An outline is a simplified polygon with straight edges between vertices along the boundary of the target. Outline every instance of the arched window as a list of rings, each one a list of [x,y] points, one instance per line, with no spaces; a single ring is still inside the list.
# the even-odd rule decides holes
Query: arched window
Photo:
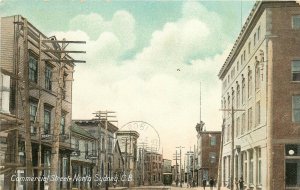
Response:
[[[260,74],[261,76],[259,64],[256,64],[255,71],[255,88],[256,90],[260,89]]]

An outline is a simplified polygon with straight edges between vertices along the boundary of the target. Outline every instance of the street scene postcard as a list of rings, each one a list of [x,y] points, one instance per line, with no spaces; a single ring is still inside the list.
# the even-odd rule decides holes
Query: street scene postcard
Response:
[[[183,189],[210,190],[300,190],[300,0],[95,0],[0,0],[0,190],[178,190]]]

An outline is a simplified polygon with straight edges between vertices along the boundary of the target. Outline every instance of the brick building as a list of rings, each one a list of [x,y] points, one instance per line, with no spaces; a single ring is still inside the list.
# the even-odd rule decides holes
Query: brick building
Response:
[[[241,109],[236,111],[233,118],[234,124],[232,129],[232,120],[230,112],[224,112],[225,123],[222,165],[222,186],[231,181],[230,177],[233,173],[235,179],[243,175],[245,189],[265,190],[282,189],[299,189],[300,177],[300,97],[300,5],[292,1],[260,1],[255,4],[240,33],[227,59],[219,72],[219,78],[223,81],[222,92],[222,108],[227,109]],[[231,144],[232,134],[234,141],[233,148]],[[234,166],[233,172],[230,168],[232,162]],[[232,158],[232,147],[235,152]]]
[[[53,155],[51,150],[54,138],[59,138],[59,151],[54,153],[58,155],[58,175],[64,177],[70,175],[70,154],[72,150],[70,143],[70,131],[72,112],[72,91],[73,71],[74,65],[70,56],[66,55],[65,58],[67,62],[63,70],[58,69],[60,68],[57,62],[49,61],[44,60],[60,59],[60,54],[42,51],[41,49],[59,50],[61,46],[57,43],[44,43],[43,40],[48,40],[55,39],[55,37],[49,38],[19,14],[15,16],[5,17],[0,19],[1,40],[0,54],[1,68],[1,114],[0,112],[1,124],[0,136],[1,142],[1,162],[0,183],[3,189],[25,189],[27,184],[23,182],[13,182],[10,177],[14,174],[20,177],[25,176],[30,169],[25,162],[30,156],[26,155],[25,141],[26,133],[32,143],[26,143],[27,147],[31,146],[32,158],[33,176],[48,176],[50,173],[50,162]],[[35,181],[33,189],[46,189],[49,183]],[[61,89],[58,84],[59,70],[63,72],[63,94],[61,94]],[[56,182],[58,188],[66,188],[70,187],[70,183],[66,183]],[[62,96],[61,107],[56,106],[57,100],[60,95]],[[54,135],[54,128],[59,129],[59,135]],[[24,65],[28,68],[28,72],[24,69]],[[25,133],[25,125],[29,132]],[[29,121],[28,126],[24,124]]]
[[[145,181],[145,185],[162,185],[163,167],[163,161],[162,154],[157,153],[155,152],[147,151],[145,152],[144,161],[145,167],[144,171]]]
[[[197,136],[197,147],[195,153],[196,154],[194,164],[194,173],[190,173],[193,177],[194,182],[195,180],[197,186],[202,186],[202,182],[204,179],[208,182],[210,178],[217,179],[218,173],[218,164],[220,152],[221,135],[221,131],[207,131],[203,130],[204,123],[202,121],[202,128],[199,124],[196,126]]]

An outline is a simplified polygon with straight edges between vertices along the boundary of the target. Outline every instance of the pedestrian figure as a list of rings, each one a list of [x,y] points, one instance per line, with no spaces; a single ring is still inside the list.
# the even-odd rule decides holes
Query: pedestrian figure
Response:
[[[243,176],[241,176],[239,180],[239,186],[240,190],[243,190],[244,188],[244,183]]]
[[[207,179],[203,179],[202,183],[204,190],[205,190],[207,181],[205,180]]]
[[[238,178],[235,178],[235,182],[236,188],[238,190],[239,188],[239,182]]]
[[[209,181],[210,189],[211,190],[213,190],[214,185],[214,181],[212,177],[211,177]]]

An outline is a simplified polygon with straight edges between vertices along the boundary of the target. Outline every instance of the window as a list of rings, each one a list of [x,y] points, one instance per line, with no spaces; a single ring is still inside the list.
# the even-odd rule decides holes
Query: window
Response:
[[[52,78],[52,67],[51,67],[48,65],[46,65],[45,70],[45,88],[48,90],[52,90],[52,80],[51,82]]]
[[[65,115],[62,115],[61,119],[60,128],[60,134],[64,135],[65,133]]]
[[[248,42],[248,54],[252,53],[251,52],[251,42]]]
[[[235,97],[235,91],[233,90],[233,86],[232,89],[232,106],[235,107],[235,102],[236,104]]]
[[[238,117],[236,121],[236,137],[238,137],[240,133],[240,117]]]
[[[233,69],[231,71],[231,79],[234,79],[235,73],[235,67],[233,67]]]
[[[211,136],[210,140],[210,144],[211,146],[215,146],[216,144],[216,136]]]
[[[256,44],[256,33],[255,33],[253,38],[254,42],[254,47]]]
[[[257,148],[257,159],[258,161],[257,168],[258,166],[257,171],[257,184],[261,185],[262,183],[262,168],[261,153],[261,148]]]
[[[87,159],[88,155],[88,142],[85,142],[85,156]]]
[[[252,107],[248,109],[248,129],[249,131],[252,129],[253,121],[252,123],[253,118],[252,113]]]
[[[296,15],[292,16],[292,28],[295,29],[300,29],[300,15]]]
[[[300,81],[300,60],[294,60],[296,61],[292,61],[292,80],[295,81]]]
[[[237,85],[237,92],[236,105],[237,108],[240,108],[240,87],[241,86]]]
[[[210,163],[216,163],[216,161],[217,157],[216,159],[217,156],[215,152],[211,152],[210,151],[209,156]]]
[[[292,114],[293,118],[292,117],[293,121],[294,122],[295,122],[299,123],[300,121],[300,95],[295,95],[297,96],[293,96],[292,98],[292,102],[293,116]]]
[[[38,74],[37,65],[37,58],[32,55],[29,55],[29,80],[36,83],[37,81]]]
[[[248,97],[249,99],[252,95],[252,72],[249,68],[248,75]]]
[[[260,38],[260,27],[259,25],[257,32],[257,39],[259,42]]]
[[[242,66],[243,64],[243,53],[240,58],[241,64]]]
[[[237,63],[236,69],[237,67],[237,71],[239,71],[239,60]]]
[[[260,106],[260,102],[259,100],[256,104],[256,108],[255,113],[256,111],[255,116],[256,126],[260,124],[261,123],[261,119],[260,114],[261,111],[260,108],[261,110]]]
[[[242,114],[242,119],[241,132],[242,136],[244,134],[246,126],[245,125],[245,113]]]
[[[292,189],[298,189],[300,186],[300,144],[288,144],[286,145],[285,146],[286,155],[285,164],[285,174],[286,176],[285,181],[286,187],[292,187]]]
[[[255,70],[255,86],[256,90],[260,89],[260,74],[261,76],[260,71],[259,64],[257,64]]]
[[[78,150],[79,150],[79,140],[77,138],[75,141],[75,149]]]
[[[245,78],[243,78],[242,81],[242,102],[243,106],[245,103],[245,93],[246,95],[245,88]]]
[[[31,129],[31,133],[36,133],[36,127],[34,126],[35,122],[35,120],[37,112],[37,104],[33,102],[30,102],[30,115]]]
[[[51,126],[51,110],[47,108],[45,108],[44,111],[44,134],[50,134]]]
[[[243,57],[244,62],[246,59],[246,50],[244,50]]]
[[[44,165],[46,168],[51,166],[50,165],[51,161],[50,163],[51,157],[51,152],[50,150],[46,150],[44,154]],[[44,172],[44,176],[47,177],[50,175],[50,169],[45,169]]]
[[[225,130],[226,131],[225,135],[226,133],[226,137],[225,140],[226,138],[225,142],[228,142],[229,140],[229,131],[230,125],[228,125]]]
[[[253,184],[253,177],[254,175],[253,174],[254,170],[253,172],[254,165],[253,154],[253,150],[250,150],[249,153],[249,159],[250,157],[249,164],[249,183],[252,184]]]
[[[247,175],[248,177],[247,173],[248,175],[247,166],[247,152],[244,152],[243,156],[244,164],[243,170],[244,174],[243,176],[244,182],[245,185],[247,182]]]
[[[65,99],[66,97],[67,84],[66,83],[68,75],[65,73],[64,72],[63,80],[63,84],[62,95],[62,99]]]

